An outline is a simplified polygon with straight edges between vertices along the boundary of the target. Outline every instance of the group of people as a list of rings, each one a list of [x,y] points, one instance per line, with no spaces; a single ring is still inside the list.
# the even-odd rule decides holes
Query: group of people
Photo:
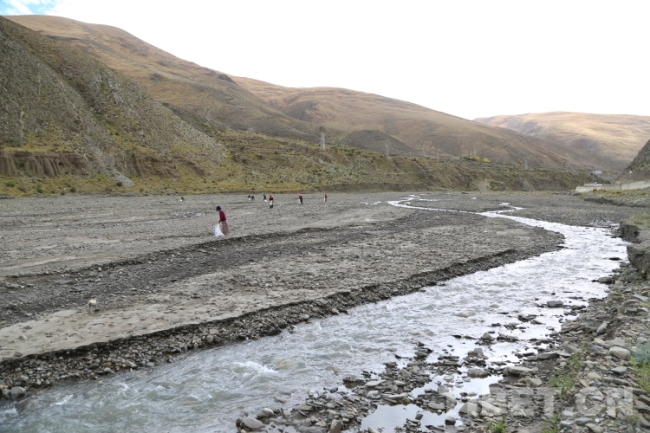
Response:
[[[221,206],[216,206],[216,211],[218,214],[219,219],[218,224],[220,228],[223,235],[227,236],[229,232],[226,214],[225,213]],[[271,210],[274,206],[274,198],[272,194],[268,195],[268,200]],[[300,205],[304,205],[303,197],[302,193],[298,193],[298,198]],[[255,201],[255,195],[249,195],[248,198],[249,201]],[[328,196],[326,192],[324,195],[324,201],[327,202]],[[263,194],[263,200],[267,203],[267,198],[266,194]],[[181,197],[181,201],[184,201],[183,197]]]

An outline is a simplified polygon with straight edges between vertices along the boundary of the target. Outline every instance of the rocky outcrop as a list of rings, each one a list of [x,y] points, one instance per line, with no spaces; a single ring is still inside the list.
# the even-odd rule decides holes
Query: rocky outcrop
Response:
[[[627,247],[628,254],[628,258],[632,266],[635,267],[644,278],[647,278],[648,269],[650,268],[650,252],[646,245],[631,245]]]
[[[628,174],[632,172],[633,180],[644,180],[650,178],[650,140],[648,140],[638,153],[631,163],[624,169],[618,178],[619,181],[623,182],[627,182],[632,178],[628,178]]]
[[[54,177],[62,175],[79,175],[86,176],[91,174],[92,170],[88,162],[83,155],[70,152],[52,153],[54,152],[40,153],[34,153],[22,151],[14,151],[0,150],[0,175],[9,176],[15,176],[22,172],[29,175],[39,176]]]

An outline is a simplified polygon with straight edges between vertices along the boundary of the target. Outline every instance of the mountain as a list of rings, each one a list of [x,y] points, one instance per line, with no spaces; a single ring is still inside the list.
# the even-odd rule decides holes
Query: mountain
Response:
[[[366,93],[334,88],[297,89],[278,86],[247,78],[235,77],[182,60],[114,27],[81,23],[64,18],[45,16],[15,16],[10,19],[62,43],[76,48],[139,82],[153,97],[167,105],[182,118],[205,124],[212,132],[217,128],[258,132],[269,135],[317,142],[321,131],[326,132],[328,142],[337,142],[355,131],[379,131],[401,141],[409,148],[423,154],[452,157],[478,156],[490,160],[534,167],[594,167],[600,164],[599,158],[522,134],[473,122],[406,102]]]
[[[11,176],[21,171],[53,177],[66,174],[85,176],[100,174],[110,176],[124,183],[129,183],[128,176],[158,175],[167,177],[178,175],[178,170],[202,171],[208,167],[203,161],[209,160],[214,167],[226,158],[223,146],[205,134],[189,125],[151,96],[136,82],[79,52],[45,38],[7,19],[0,17],[0,168],[0,174]]]
[[[196,64],[176,57],[143,41],[120,29],[104,25],[88,24],[65,18],[35,15],[31,16],[11,16],[6,18],[78,50],[139,82],[152,96],[161,102],[197,116],[203,121],[223,129],[247,130],[282,137],[309,140],[315,142],[320,138],[315,126],[288,117],[238,85],[225,73],[202,67]]]
[[[621,171],[636,155],[643,145],[650,137],[650,117],[630,115],[610,115],[563,112],[514,115],[506,115],[475,119],[476,121],[492,126],[506,128],[536,137],[592,155],[602,157],[603,161],[602,169],[614,171]]]
[[[0,195],[65,194],[69,192],[99,193],[158,194],[264,191],[269,192],[311,191],[416,190],[436,188],[489,189],[564,190],[585,181],[585,174],[545,169],[533,170],[490,162],[483,158],[444,161],[419,155],[392,135],[373,129],[345,131],[292,118],[237,84],[234,79],[218,72],[211,86],[223,85],[222,91],[207,85],[203,87],[189,75],[210,76],[210,71],[196,66],[188,69],[186,78],[161,78],[175,83],[159,88],[142,74],[152,59],[145,55],[144,66],[136,64],[134,51],[127,55],[131,39],[122,40],[106,57],[124,70],[109,67],[90,51],[110,52],[107,44],[82,43],[74,37],[47,37],[0,16]],[[176,91],[205,91],[211,95],[192,106]],[[325,151],[320,150],[317,141],[321,132],[336,140],[327,144]],[[162,54],[154,48],[153,63],[162,62]],[[229,94],[229,100],[211,100],[212,96]],[[209,113],[204,110],[206,101],[218,108]],[[267,134],[260,133],[256,128],[266,128]],[[241,125],[242,130],[233,129],[232,124]],[[384,155],[388,144],[391,157]],[[180,75],[182,66],[173,65]]]
[[[599,158],[530,136],[501,128],[495,128],[423,107],[418,105],[373,94],[337,88],[288,88],[248,78],[232,77],[235,81],[289,116],[321,126],[343,131],[364,130],[377,130],[390,135],[419,152],[454,157],[477,156],[495,161],[535,167],[592,167],[601,164]]]

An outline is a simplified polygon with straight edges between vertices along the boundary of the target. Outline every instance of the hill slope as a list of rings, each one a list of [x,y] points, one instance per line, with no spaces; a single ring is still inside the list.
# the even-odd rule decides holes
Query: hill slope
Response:
[[[650,117],[629,115],[607,115],[580,113],[558,112],[545,113],[514,115],[507,115],[476,119],[476,121],[489,125],[506,128],[537,137],[587,153],[598,156],[602,156],[605,160],[602,169],[620,171],[634,158],[643,145],[650,137]]]
[[[211,123],[222,128],[253,131],[276,136],[317,141],[319,135],[313,126],[286,116],[238,85],[226,74],[183,60],[153,46],[118,28],[104,25],[88,24],[65,18],[48,16],[10,16],[11,20],[62,43],[77,49],[136,80],[157,100],[190,112]]]
[[[475,155],[502,162],[551,167],[590,167],[600,164],[597,159],[525,135],[487,126],[405,102],[343,89],[289,89],[250,79],[232,77],[177,58],[138,39],[124,31],[110,26],[86,24],[63,18],[44,16],[16,16],[11,19],[56,40],[77,48],[136,80],[157,99],[201,121],[210,123],[214,127],[250,130],[274,136],[305,139],[316,143],[319,129],[325,128],[329,139],[337,140],[352,132],[362,130],[377,130],[394,137],[418,152],[437,155],[462,156]]]
[[[361,131],[355,131],[345,136],[345,137],[337,143],[340,144],[390,155],[408,155],[416,153],[413,149],[407,146],[400,141],[389,135],[376,130],[372,131],[366,130]]]
[[[482,124],[425,108],[414,104],[377,95],[337,88],[288,88],[248,78],[233,77],[235,81],[289,116],[316,124],[344,131],[359,130],[377,130],[395,137],[411,148],[424,153],[447,155],[459,157],[472,155],[484,157],[500,162],[522,164],[526,161],[529,166],[564,167],[590,167],[601,163],[598,159],[534,137],[500,128],[487,127]]]
[[[0,16],[0,191],[2,195],[63,194],[68,192],[183,193],[262,191],[271,192],[302,191],[411,190],[435,188],[490,189],[566,189],[584,181],[584,175],[548,170],[523,170],[509,166],[468,161],[440,162],[433,158],[396,156],[388,158],[383,154],[340,146],[328,146],[326,153],[320,151],[317,144],[295,139],[273,137],[248,130],[244,132],[221,128],[217,122],[209,122],[194,110],[158,102],[137,82],[72,47],[48,38]],[[352,135],[349,140],[364,141],[389,140],[395,148],[401,143],[381,133],[370,131]]]
[[[153,98],[134,81],[89,58],[78,51],[67,48],[10,21],[0,16],[0,120],[0,174],[11,175],[19,171],[39,175],[57,176],[63,174],[91,175],[100,173],[116,177],[149,175],[176,176],[179,163],[191,169],[202,170],[197,164],[207,158],[215,165],[226,158],[223,147],[205,134],[191,127]]]

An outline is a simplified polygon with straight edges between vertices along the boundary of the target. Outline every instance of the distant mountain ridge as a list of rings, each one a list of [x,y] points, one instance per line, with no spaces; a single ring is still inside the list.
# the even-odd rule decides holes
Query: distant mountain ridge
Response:
[[[602,168],[607,170],[620,171],[629,164],[650,137],[650,117],[646,116],[624,115],[609,115],[582,113],[560,112],[534,113],[516,115],[505,115],[474,119],[477,121],[492,126],[506,128],[543,139],[560,145],[602,158]]]
[[[333,88],[297,89],[278,86],[247,78],[229,76],[225,73],[204,68],[158,49],[115,27],[86,24],[63,18],[44,16],[15,16],[8,18],[60,42],[78,49],[137,81],[155,98],[172,108],[176,113],[206,124],[210,128],[232,129],[259,132],[273,136],[301,139],[317,143],[321,131],[326,132],[329,141],[337,142],[354,131],[376,130],[393,137],[419,153],[451,157],[477,156],[520,166],[565,168],[596,167],[601,165],[600,157],[581,152],[519,133],[487,126],[406,102],[367,93]]]
[[[317,125],[343,131],[360,130],[377,130],[392,136],[419,152],[453,157],[476,156],[486,157],[490,160],[520,165],[555,167],[590,167],[600,165],[600,159],[534,137],[500,128],[495,128],[423,107],[415,104],[378,95],[338,88],[288,88],[248,78],[232,77],[235,81],[287,115],[297,119],[311,122]]]

